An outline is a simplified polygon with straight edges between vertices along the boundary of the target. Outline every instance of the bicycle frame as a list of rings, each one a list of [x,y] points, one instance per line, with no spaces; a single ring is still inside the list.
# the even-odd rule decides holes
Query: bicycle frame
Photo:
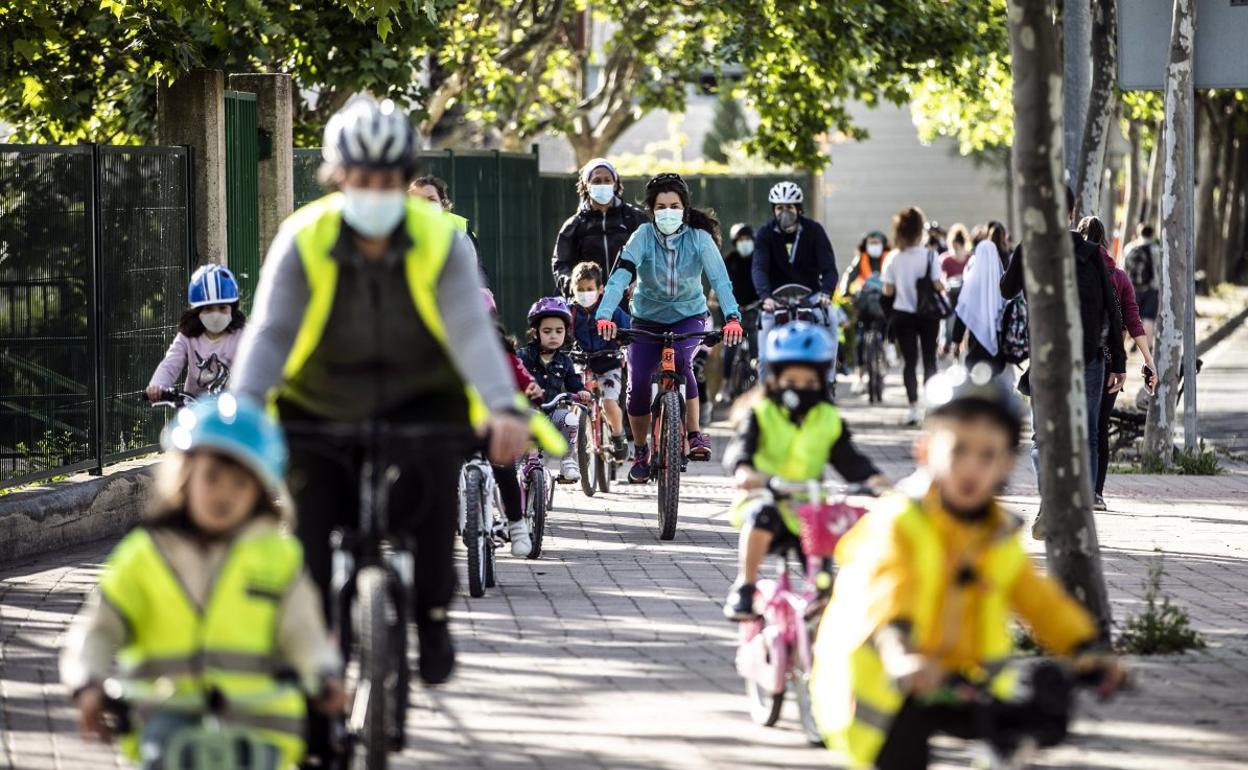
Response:
[[[789,561],[787,555],[780,559],[776,578],[757,581],[757,591],[766,599],[762,615],[759,619],[741,624],[739,648],[736,661],[737,670],[742,677],[756,682],[774,695],[786,690],[786,682],[795,661],[801,671],[809,671],[813,660],[811,635],[806,627],[806,613],[818,598],[815,578],[822,565],[822,559],[808,557],[803,590],[799,593],[793,589],[788,568]]]

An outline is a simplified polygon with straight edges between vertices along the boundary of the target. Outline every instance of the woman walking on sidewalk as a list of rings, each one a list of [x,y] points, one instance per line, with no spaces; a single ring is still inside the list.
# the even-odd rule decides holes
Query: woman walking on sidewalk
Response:
[[[893,217],[893,241],[896,249],[886,257],[883,268],[883,295],[892,299],[892,330],[903,357],[903,377],[909,408],[906,424],[917,425],[921,418],[916,370],[921,352],[925,382],[937,373],[936,353],[940,319],[919,316],[917,280],[928,278],[936,291],[943,291],[939,261],[924,243],[924,213],[916,207],[906,207]]]

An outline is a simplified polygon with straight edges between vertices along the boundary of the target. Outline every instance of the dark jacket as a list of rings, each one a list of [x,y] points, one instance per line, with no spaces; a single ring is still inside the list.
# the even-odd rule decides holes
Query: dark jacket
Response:
[[[1083,333],[1083,352],[1085,362],[1093,361],[1107,346],[1110,358],[1110,372],[1115,373],[1126,373],[1126,357],[1123,342],[1123,322],[1110,278],[1100,255],[1099,247],[1089,242],[1078,233],[1071,231],[1074,246],[1077,284]],[[1009,265],[1000,282],[1001,292],[1008,300],[1024,290],[1023,267],[1023,251],[1021,243],[1012,254]]]
[[[725,256],[725,262],[732,285],[734,297],[739,307],[743,308],[759,300],[758,292],[755,288],[752,273],[752,258],[741,257],[733,247]]]
[[[804,216],[799,216],[799,226],[791,260],[786,247],[784,235],[774,218],[756,231],[752,268],[753,284],[760,298],[768,298],[774,288],[787,284],[802,284],[814,292],[822,292],[831,298],[839,278],[832,247],[825,231],[820,224]]]
[[[603,282],[607,280],[615,266],[621,250],[634,231],[648,220],[644,212],[631,205],[617,199],[612,207],[603,213],[586,204],[564,223],[557,237],[552,264],[554,280],[560,294],[569,297],[572,291],[571,272],[579,262],[596,262],[602,270]]]
[[[570,307],[573,318],[573,338],[580,350],[586,353],[594,353],[604,351],[616,351],[620,349],[619,341],[607,341],[597,333],[595,315],[602,298],[589,309],[574,303]],[[617,307],[611,320],[621,329],[630,329],[631,319],[623,308]],[[610,368],[618,368],[617,363]]]
[[[585,389],[583,381],[568,353],[561,351],[555,353],[549,364],[542,362],[540,349],[538,343],[531,343],[518,349],[516,354],[544,392],[543,399],[548,401],[560,393],[577,393]]]

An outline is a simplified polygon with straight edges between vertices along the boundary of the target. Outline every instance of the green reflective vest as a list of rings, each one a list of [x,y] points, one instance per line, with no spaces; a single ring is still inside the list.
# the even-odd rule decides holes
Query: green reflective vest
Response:
[[[939,621],[949,574],[944,543],[935,525],[916,500],[898,494],[884,500],[838,545],[836,556],[839,568],[833,598],[821,621],[814,646],[814,662],[810,682],[813,714],[828,746],[842,755],[851,768],[871,768],[906,697],[891,680],[870,638],[862,641],[863,634],[874,634],[867,626],[869,581],[878,578],[873,569],[880,557],[883,542],[891,542],[894,531],[905,549],[914,576],[911,633],[917,650]],[[1011,697],[1015,684],[1015,671],[1002,665],[1014,652],[1009,629],[1008,587],[1013,584],[1027,557],[1016,537],[1002,536],[990,545],[982,565],[983,583],[988,587],[973,628],[965,631],[980,634],[985,663],[981,670],[960,672],[969,677],[989,681],[990,692],[1003,699]]]
[[[148,530],[139,527],[124,538],[111,555],[99,585],[104,598],[125,620],[130,635],[118,658],[124,676],[154,684],[158,679],[172,682],[175,695],[191,695],[215,686],[230,700],[238,699],[227,715],[228,723],[251,730],[262,740],[280,748],[283,767],[293,767],[303,754],[304,693],[292,688],[280,689],[273,676],[284,667],[275,648],[281,603],[302,569],[302,549],[296,538],[274,531],[245,534],[232,544],[203,608],[194,604]],[[137,757],[137,737],[129,735],[122,746],[132,759]],[[249,695],[260,702],[245,703]]]
[[[752,460],[753,467],[762,473],[789,481],[805,481],[821,479],[832,448],[842,433],[842,423],[837,408],[829,403],[822,403],[810,410],[799,425],[791,420],[787,411],[769,398],[764,398],[754,405],[753,412],[758,430],[758,445]],[[800,534],[800,522],[788,505],[778,506],[786,525],[793,534]]]

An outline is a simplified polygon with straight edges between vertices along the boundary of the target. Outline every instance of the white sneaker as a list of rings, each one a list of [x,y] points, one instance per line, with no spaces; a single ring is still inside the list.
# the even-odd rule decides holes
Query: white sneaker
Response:
[[[568,482],[577,482],[581,478],[578,465],[575,459],[568,457],[561,462],[561,470],[560,474],[563,479]]]
[[[923,415],[922,410],[918,404],[910,404],[907,415],[906,425],[917,425],[921,423]]]
[[[866,383],[862,380],[855,380],[851,386],[851,394],[855,395],[859,395],[865,392],[866,388]]]
[[[514,557],[527,557],[532,550],[532,544],[526,523],[523,520],[515,522],[508,523],[508,533],[511,544],[511,552]]]

